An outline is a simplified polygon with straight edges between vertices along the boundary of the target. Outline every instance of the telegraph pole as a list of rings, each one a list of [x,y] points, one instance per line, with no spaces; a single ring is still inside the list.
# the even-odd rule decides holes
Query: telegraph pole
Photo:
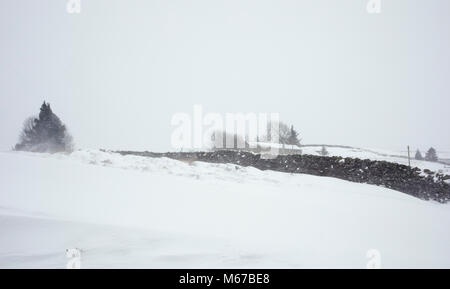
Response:
[[[407,148],[408,152],[408,161],[409,167],[411,167],[410,158],[410,148],[408,144]]]

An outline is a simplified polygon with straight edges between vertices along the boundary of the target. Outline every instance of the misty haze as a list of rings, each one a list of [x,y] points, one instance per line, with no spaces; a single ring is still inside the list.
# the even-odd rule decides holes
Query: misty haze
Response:
[[[0,177],[0,268],[176,268],[180,269],[367,268],[450,268],[450,28],[450,1],[396,0],[319,0],[243,0],[129,1],[110,0],[9,0],[0,2]],[[186,285],[191,279],[183,274],[177,282]],[[270,276],[261,276],[261,282],[270,283]],[[194,277],[190,283],[202,283]]]

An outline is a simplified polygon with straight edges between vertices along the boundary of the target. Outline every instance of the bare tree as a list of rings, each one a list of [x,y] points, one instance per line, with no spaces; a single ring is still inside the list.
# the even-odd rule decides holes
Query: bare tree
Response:
[[[291,131],[288,125],[282,122],[271,122],[273,123],[268,123],[267,128],[267,133],[266,140],[273,143],[277,142],[284,145],[285,144],[289,144],[289,138],[291,135]]]
[[[19,138],[19,142],[24,144],[29,143],[35,138],[35,133],[34,128],[36,124],[37,118],[34,116],[30,116],[32,117],[28,117],[23,123],[22,131],[20,134]]]
[[[215,149],[237,149],[246,148],[250,145],[246,142],[244,137],[235,133],[231,133],[224,131],[217,130],[211,136],[212,146]]]

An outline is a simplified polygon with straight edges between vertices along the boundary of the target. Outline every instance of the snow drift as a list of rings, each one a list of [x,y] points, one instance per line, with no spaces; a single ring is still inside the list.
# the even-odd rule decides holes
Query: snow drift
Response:
[[[411,267],[450,267],[450,206],[420,200],[386,188],[323,177],[265,171],[228,164],[209,164],[198,162],[182,162],[164,158],[158,159],[84,150],[69,154],[38,154],[18,152],[0,152],[0,268],[64,268],[66,264],[65,249],[78,248],[82,249],[81,268],[230,268],[263,268],[346,267],[365,268],[369,260],[366,255],[368,250],[375,249],[380,252],[382,268]]]

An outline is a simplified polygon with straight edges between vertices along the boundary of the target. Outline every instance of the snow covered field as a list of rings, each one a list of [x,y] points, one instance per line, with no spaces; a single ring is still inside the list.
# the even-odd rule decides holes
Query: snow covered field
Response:
[[[382,149],[361,148],[344,146],[328,145],[324,145],[328,153],[328,156],[334,156],[364,159],[368,159],[376,161],[384,161],[408,165],[407,152]],[[414,160],[415,151],[411,151],[411,167],[417,167],[423,170],[428,169],[434,172],[438,172],[446,174],[450,174],[450,153],[446,151],[439,151],[438,155],[443,162],[431,162],[423,160]],[[292,149],[300,151],[303,154],[320,156],[321,154],[322,145],[305,145],[300,147],[296,146],[285,145],[284,148],[288,150]],[[250,144],[254,146],[258,145],[263,148],[267,149],[273,147],[282,149],[284,145],[269,143],[257,142],[250,142]],[[424,156],[426,151],[421,151]]]
[[[325,146],[330,156],[337,156],[355,158],[376,160],[379,161],[385,161],[408,165],[407,152],[401,152],[385,150],[375,149],[355,148],[333,147]],[[411,151],[411,166],[420,168],[421,169],[428,169],[437,172],[441,172],[445,174],[450,174],[450,165],[422,160],[422,161],[414,159],[415,151]],[[301,148],[303,154],[320,155],[321,146],[305,146]],[[448,153],[444,152],[439,152],[439,157],[448,158]]]
[[[450,206],[423,201],[389,189],[330,178],[265,171],[225,164],[187,163],[164,158],[156,159],[121,155],[91,150],[80,150],[69,155],[57,154],[53,155],[11,152],[0,152],[0,268],[65,268],[68,260],[65,255],[66,249],[81,248],[81,268],[263,268],[346,267],[365,268],[370,259],[366,255],[369,249],[379,250],[382,268],[414,267],[450,267]]]

